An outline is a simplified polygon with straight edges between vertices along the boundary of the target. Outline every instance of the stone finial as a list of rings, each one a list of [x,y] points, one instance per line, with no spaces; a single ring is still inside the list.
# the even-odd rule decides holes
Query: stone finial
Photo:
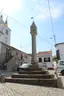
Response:
[[[34,21],[33,21],[31,26],[34,27],[36,27],[36,25]]]
[[[7,17],[5,22],[5,26],[8,27],[8,17]]]
[[[33,21],[31,26],[30,27],[30,33],[36,33],[37,35],[37,28],[35,22]]]

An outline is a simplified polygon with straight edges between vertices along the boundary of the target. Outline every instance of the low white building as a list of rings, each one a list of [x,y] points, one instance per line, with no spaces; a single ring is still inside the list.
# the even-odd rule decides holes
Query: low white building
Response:
[[[50,51],[38,52],[37,57],[38,63],[42,64],[45,63],[46,63],[48,69],[49,68],[53,68],[52,57],[52,51],[50,49]]]
[[[55,45],[56,49],[56,54],[58,59],[63,60],[64,60],[64,42],[60,43],[58,43]]]

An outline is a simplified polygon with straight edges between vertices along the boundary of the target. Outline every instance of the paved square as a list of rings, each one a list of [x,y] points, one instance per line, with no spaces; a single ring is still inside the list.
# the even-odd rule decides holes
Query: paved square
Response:
[[[0,83],[0,96],[64,96],[64,90],[60,89],[52,88],[48,87],[50,88],[46,87],[38,86],[26,85],[22,84],[8,83]]]

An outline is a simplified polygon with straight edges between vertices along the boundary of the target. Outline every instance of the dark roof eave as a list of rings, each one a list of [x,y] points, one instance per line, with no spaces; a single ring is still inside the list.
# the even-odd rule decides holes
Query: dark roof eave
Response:
[[[55,48],[57,45],[64,44],[64,42],[59,43],[55,44]]]

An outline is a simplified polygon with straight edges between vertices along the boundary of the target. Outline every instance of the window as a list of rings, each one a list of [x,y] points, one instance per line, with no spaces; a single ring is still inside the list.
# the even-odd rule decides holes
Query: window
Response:
[[[7,43],[8,39],[7,41],[7,37],[5,37],[5,43]]]
[[[7,43],[7,41],[4,42]]]
[[[27,55],[23,56],[27,59]]]
[[[64,65],[64,61],[60,61],[60,65]]]
[[[50,62],[50,57],[46,57],[45,59],[44,57],[44,62]]]
[[[7,41],[7,36],[6,39]]]
[[[18,52],[16,52],[16,55],[18,55]]]
[[[42,58],[39,58],[39,62],[42,62]]]
[[[60,54],[59,50],[56,50],[56,53],[57,59],[61,60],[60,59]]]
[[[21,60],[23,60],[23,54],[21,54]]]
[[[6,28],[6,33],[8,36],[8,30]]]

